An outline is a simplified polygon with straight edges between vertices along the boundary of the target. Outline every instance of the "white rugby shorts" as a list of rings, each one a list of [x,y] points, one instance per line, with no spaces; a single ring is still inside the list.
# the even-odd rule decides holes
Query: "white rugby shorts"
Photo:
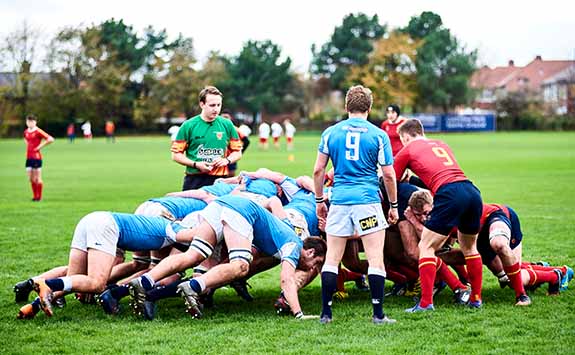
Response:
[[[229,227],[235,231],[251,243],[253,239],[253,227],[246,219],[246,218],[236,211],[232,209],[227,207],[223,207],[222,211],[221,216],[222,221],[226,223]]]
[[[212,202],[205,207],[201,212],[200,210],[200,216],[211,226],[215,233],[216,237],[217,243],[221,242],[223,239],[223,226],[221,220],[222,211],[224,207],[216,202]]]
[[[116,248],[119,238],[119,228],[111,213],[107,212],[97,211],[84,216],[76,226],[71,244],[71,248],[79,249],[86,252],[90,249],[94,249],[102,251],[116,257]]]
[[[339,237],[350,237],[356,233],[360,236],[379,231],[388,227],[388,225],[384,217],[383,211],[380,203],[373,204],[351,205],[331,205],[328,213],[325,230],[328,235]]]

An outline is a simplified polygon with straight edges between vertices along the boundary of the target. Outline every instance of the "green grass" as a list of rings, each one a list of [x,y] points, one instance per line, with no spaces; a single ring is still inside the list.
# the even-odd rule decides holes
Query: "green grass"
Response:
[[[556,297],[546,297],[544,288],[532,293],[533,306],[526,308],[513,308],[514,294],[508,289],[500,290],[495,278],[484,270],[484,308],[476,312],[450,305],[450,292],[445,291],[435,299],[437,311],[432,314],[408,315],[402,311],[414,303],[406,297],[386,299],[386,311],[400,322],[394,326],[376,327],[370,323],[369,297],[347,285],[352,297],[334,305],[334,324],[322,326],[316,321],[301,322],[275,316],[272,304],[279,291],[278,271],[274,270],[257,276],[250,281],[255,302],[242,302],[231,289],[216,292],[216,308],[207,311],[204,320],[192,320],[184,313],[181,299],[161,301],[158,320],[146,322],[131,316],[124,299],[122,315],[115,317],[107,316],[98,307],[82,305],[68,296],[68,305],[49,320],[41,313],[33,321],[19,321],[14,318],[20,306],[14,303],[11,287],[16,282],[66,262],[74,226],[84,214],[97,210],[132,212],[141,201],[181,188],[183,168],[170,161],[169,137],[119,137],[116,144],[108,144],[101,138],[90,143],[79,140],[73,145],[62,139],[45,149],[45,201],[33,204],[24,166],[25,149],[22,140],[0,140],[0,252],[2,262],[0,272],[0,353],[141,354],[188,353],[502,353],[573,353],[575,344],[575,292],[571,289]],[[547,260],[554,265],[575,265],[575,242],[573,233],[575,224],[575,133],[499,133],[495,134],[458,134],[439,136],[450,144],[465,172],[481,190],[485,201],[509,204],[519,213],[524,234],[524,260]],[[264,166],[293,176],[311,174],[318,144],[318,135],[299,135],[293,161],[288,161],[288,152],[259,152],[255,137],[239,168],[250,171]],[[321,306],[319,281],[316,280],[300,294],[304,312],[318,315]]]

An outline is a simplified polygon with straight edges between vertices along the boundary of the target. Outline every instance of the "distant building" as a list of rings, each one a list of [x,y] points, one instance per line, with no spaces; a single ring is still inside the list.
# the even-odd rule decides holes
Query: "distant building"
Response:
[[[575,113],[575,61],[563,60],[544,60],[539,55],[525,67],[516,67],[511,59],[508,66],[492,68],[485,66],[476,71],[470,79],[470,85],[473,89],[477,89],[479,93],[473,104],[473,108],[485,109],[490,110],[494,109],[496,100],[503,97],[512,92],[523,92],[534,98],[541,100],[547,109],[557,114]]]

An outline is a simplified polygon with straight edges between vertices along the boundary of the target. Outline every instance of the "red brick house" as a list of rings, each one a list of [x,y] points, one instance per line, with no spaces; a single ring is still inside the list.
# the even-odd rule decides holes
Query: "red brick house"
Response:
[[[470,79],[470,86],[479,91],[472,108],[489,109],[494,109],[495,101],[511,92],[524,92],[533,97],[542,101],[549,110],[557,114],[574,113],[575,87],[575,61],[563,60],[544,60],[539,56],[524,67],[515,66],[513,60],[509,61],[508,66],[492,68],[485,66],[476,71]]]

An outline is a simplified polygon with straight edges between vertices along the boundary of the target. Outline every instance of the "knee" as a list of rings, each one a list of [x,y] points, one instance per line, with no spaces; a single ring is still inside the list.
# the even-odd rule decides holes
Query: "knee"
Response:
[[[96,293],[100,293],[104,291],[106,287],[106,282],[107,280],[103,278],[92,278],[91,281],[90,286],[91,290],[89,290],[89,292]]]
[[[513,253],[512,252],[509,246],[505,243],[501,241],[496,241],[491,244],[492,249],[494,250],[497,255],[509,256]]]

